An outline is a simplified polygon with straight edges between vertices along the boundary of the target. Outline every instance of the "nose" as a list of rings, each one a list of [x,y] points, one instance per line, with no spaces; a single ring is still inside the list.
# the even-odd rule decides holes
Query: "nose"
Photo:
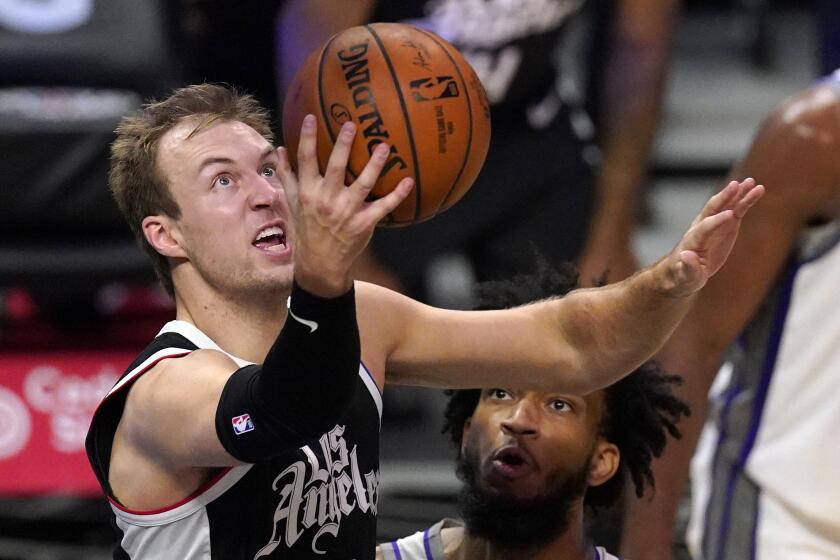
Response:
[[[504,432],[511,435],[533,437],[538,435],[538,414],[535,406],[529,399],[521,399],[507,411],[505,416],[501,422],[501,427]]]
[[[250,182],[248,197],[249,206],[253,209],[259,209],[274,206],[282,196],[282,189],[278,186],[273,184],[264,176],[257,174]]]

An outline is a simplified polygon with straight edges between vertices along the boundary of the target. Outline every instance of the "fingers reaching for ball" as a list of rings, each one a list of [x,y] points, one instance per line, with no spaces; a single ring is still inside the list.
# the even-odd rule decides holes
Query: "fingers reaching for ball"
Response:
[[[301,124],[300,141],[297,147],[297,169],[298,177],[304,181],[308,180],[313,181],[320,177],[317,155],[317,133],[316,129],[317,123],[315,116],[311,114],[305,116]]]
[[[370,188],[370,198],[385,199],[408,176],[416,181],[414,196],[407,197],[379,225],[408,225],[429,219],[457,203],[473,184],[484,162],[490,143],[490,113],[485,90],[466,58],[443,38],[410,25],[393,23],[373,23],[343,30],[332,37],[304,61],[291,83],[283,105],[283,135],[293,160],[300,140],[301,122],[307,113],[318,115],[318,160],[325,175],[332,174],[327,169],[329,158],[336,157],[336,169],[349,168],[352,183],[360,175],[380,142],[388,144],[389,154],[377,181]],[[344,163],[344,153],[330,152],[331,144],[342,145],[346,122],[354,122],[359,131],[349,151],[349,165]],[[421,61],[430,78],[417,79],[417,59]]]
[[[299,169],[296,177],[284,156],[280,167],[281,179],[288,192],[295,229],[296,274],[323,275],[333,279],[337,291],[350,285],[349,269],[369,241],[377,224],[402,203],[411,191],[413,180],[403,178],[391,192],[376,200],[369,200],[370,191],[376,183],[386,163],[390,147],[382,143],[374,149],[371,157],[355,181],[346,186],[349,156],[356,131],[354,123],[345,123],[337,137],[323,174],[319,171],[317,161],[317,122],[313,115],[307,115],[303,121],[298,152]]]

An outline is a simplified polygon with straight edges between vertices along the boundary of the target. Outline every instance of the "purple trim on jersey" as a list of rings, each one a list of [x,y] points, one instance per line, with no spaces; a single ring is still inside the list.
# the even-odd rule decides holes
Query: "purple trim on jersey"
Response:
[[[396,560],[402,560],[402,558],[399,546],[398,547],[397,541],[393,541],[390,543],[395,556]]]
[[[362,368],[365,372],[370,378],[372,380],[380,395],[381,396],[383,395],[383,391],[381,387],[380,388],[376,380],[370,372],[366,365],[365,365],[363,361],[360,360],[360,365],[361,363]]]
[[[435,560],[430,548],[430,541],[429,532],[430,528],[426,528],[423,534],[424,551],[425,550],[427,560]]]
[[[727,488],[724,510],[721,520],[720,539],[716,558],[724,560],[725,544],[729,528],[729,520],[734,499],[734,490],[738,475],[743,471],[749,455],[755,443],[772,377],[789,308],[793,289],[794,280],[799,269],[799,264],[793,264],[786,272],[779,295],[779,303],[775,313],[761,375],[754,399],[753,412],[748,433],[740,452],[738,462],[731,467]],[[755,531],[758,525],[754,525],[753,541],[755,539]]]
[[[720,429],[714,455],[712,462],[712,470],[718,464],[720,452],[728,438],[728,433],[726,428],[731,407],[734,400],[739,395],[743,388],[739,383],[726,390],[723,407],[721,411],[720,420]],[[709,537],[710,533],[708,529],[711,525],[711,508],[707,507],[704,522],[706,528],[705,535],[703,539],[705,542]],[[708,549],[708,544],[704,542],[702,548],[704,551]]]

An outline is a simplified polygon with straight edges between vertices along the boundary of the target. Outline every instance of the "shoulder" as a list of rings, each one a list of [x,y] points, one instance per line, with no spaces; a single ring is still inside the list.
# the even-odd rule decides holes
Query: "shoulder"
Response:
[[[216,350],[200,349],[181,355],[173,355],[156,363],[143,375],[139,378],[129,392],[127,399],[124,420],[129,429],[133,420],[141,426],[162,414],[180,409],[194,398],[207,394],[211,395],[220,392],[227,380],[239,367],[228,355]]]
[[[462,522],[446,518],[440,522],[440,538],[444,551],[445,557],[455,554],[462,542],[464,534],[464,526]]]
[[[840,160],[836,157],[840,147],[840,86],[830,83],[818,83],[812,87],[791,96],[780,103],[762,122],[746,155],[734,170],[734,176],[753,176],[767,187],[767,195],[756,209],[776,207],[779,214],[793,214],[805,221],[817,218],[832,218],[840,212]]]
[[[824,143],[831,140],[826,136],[814,134],[820,132],[824,134],[840,132],[840,85],[829,82],[818,82],[809,88],[798,92],[782,100],[764,120],[758,136],[773,134],[786,136],[788,141],[813,142]]]
[[[459,522],[446,518],[423,531],[419,531],[409,536],[379,545],[377,552],[377,560],[443,560],[449,557],[461,542],[462,526]]]
[[[163,359],[152,366],[145,375],[138,380],[135,388],[150,387],[187,385],[198,382],[208,383],[214,380],[225,380],[239,367],[229,356],[217,350],[207,349],[198,349],[180,355],[176,354]]]
[[[217,350],[204,350],[198,349],[182,355],[173,355],[153,365],[137,382],[129,394],[129,400],[136,399],[155,402],[168,399],[177,393],[175,389],[187,390],[191,388],[197,388],[202,385],[224,383],[239,367],[228,355]]]
[[[815,123],[828,115],[837,115],[840,110],[840,80],[832,78],[814,83],[811,87],[794,94],[785,99],[776,110],[788,121],[811,121]],[[838,123],[823,123],[829,125]]]
[[[765,119],[759,131],[758,137],[771,136],[780,141],[784,140],[791,144],[798,143],[824,145],[833,144],[840,140],[836,137],[840,132],[840,84],[832,82],[818,82],[811,87],[794,94],[781,101]]]

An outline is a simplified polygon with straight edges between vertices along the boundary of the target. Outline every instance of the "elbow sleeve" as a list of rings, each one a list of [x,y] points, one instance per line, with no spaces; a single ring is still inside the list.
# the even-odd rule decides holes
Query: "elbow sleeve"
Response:
[[[216,432],[225,450],[238,460],[252,463],[272,457],[286,450],[299,447],[312,438],[316,438],[339,422],[352,401],[356,387],[361,354],[355,310],[355,293],[353,289],[339,298],[325,299],[309,294],[295,284],[289,299],[288,316],[284,326],[261,366],[247,366],[234,372],[223,389],[216,412]]]

